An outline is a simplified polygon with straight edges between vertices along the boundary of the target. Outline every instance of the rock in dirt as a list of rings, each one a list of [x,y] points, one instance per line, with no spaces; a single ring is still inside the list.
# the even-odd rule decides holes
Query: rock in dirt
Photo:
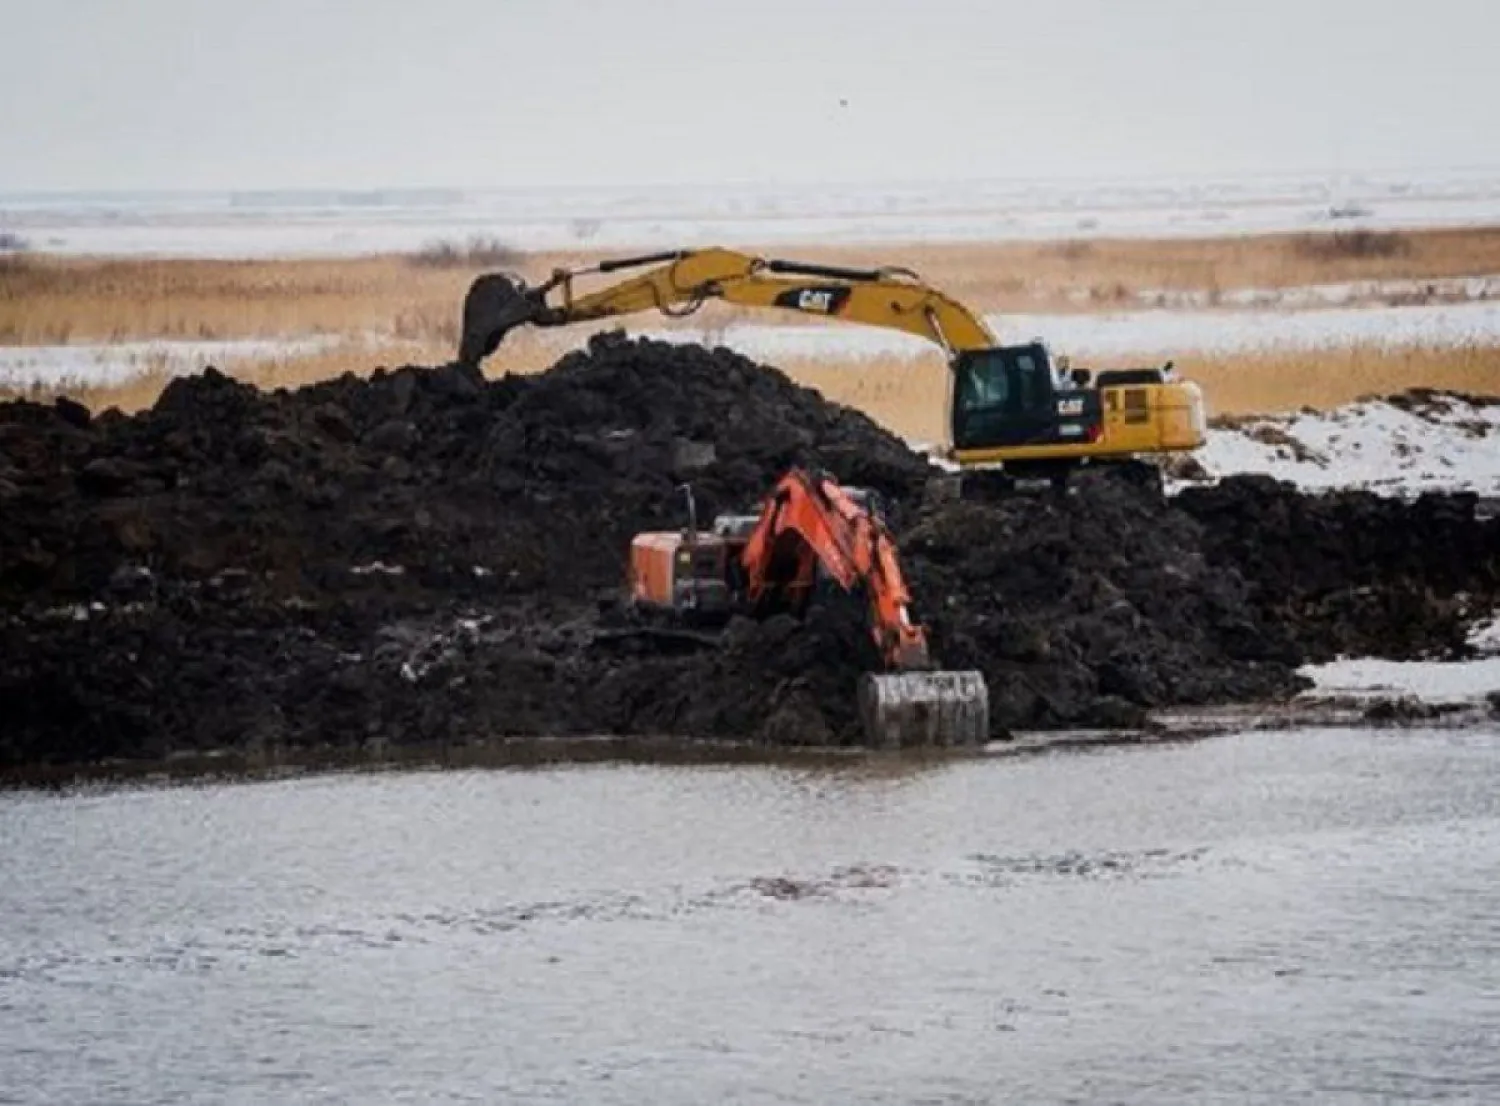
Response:
[[[945,667],[981,669],[989,682],[994,737],[1020,727],[1136,726],[1154,706],[1256,699],[1300,689],[1296,666],[1343,650],[1408,655],[1453,646],[1476,611],[1500,596],[1500,521],[1480,521],[1463,497],[1430,497],[1410,506],[1368,495],[1314,498],[1265,480],[1233,479],[1168,500],[1128,481],[1082,481],[1076,494],[959,502],[926,495],[934,467],[870,420],[731,352],[603,335],[541,374],[486,378],[464,366],[406,367],[265,394],[212,370],[172,382],[151,411],[83,420],[72,409],[17,402],[0,406],[0,660],[0,767],[153,756],[203,748],[372,747],[512,735],[645,734],[830,745],[858,741],[857,677],[878,663],[856,601],[817,604],[806,618],[736,619],[718,632],[660,626],[598,601],[620,589],[631,534],[686,523],[682,483],[690,480],[699,517],[749,510],[789,465],[810,465],[881,493],[900,542],[917,610]]]
[[[84,465],[78,475],[78,486],[85,493],[102,496],[116,495],[124,492],[143,476],[140,466],[116,457],[98,457]]]

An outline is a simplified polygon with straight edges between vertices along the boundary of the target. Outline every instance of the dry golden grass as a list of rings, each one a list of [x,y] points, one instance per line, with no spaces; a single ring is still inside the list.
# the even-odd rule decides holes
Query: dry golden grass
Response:
[[[370,332],[456,343],[459,306],[473,271],[429,268],[393,258],[278,261],[120,260],[97,261],[54,258],[27,258],[0,269],[0,343],[29,345],[157,339],[274,338],[313,334],[359,335]]]
[[[1288,412],[1304,408],[1329,409],[1366,396],[1394,394],[1418,386],[1500,396],[1500,347],[1421,347],[1389,349],[1368,344],[1328,350],[1228,355],[1184,355],[1173,358],[1180,375],[1201,385],[1210,416]],[[919,361],[879,358],[843,363],[792,361],[781,365],[795,380],[815,388],[831,399],[855,407],[910,441],[945,442],[949,379],[941,356]],[[1158,357],[1112,359],[1114,364],[1154,364]]]
[[[1500,272],[1500,226],[1366,234],[1274,234],[1185,239],[1102,239],[1039,243],[979,243],[899,246],[818,248],[817,257],[832,264],[863,265],[897,263],[916,270],[924,279],[969,304],[990,311],[1092,311],[1133,305],[1142,291],[1227,292],[1237,289],[1274,289],[1324,283],[1494,275]]]
[[[365,376],[379,365],[446,362],[456,347],[460,305],[469,281],[486,267],[459,253],[440,264],[405,256],[261,261],[74,259],[32,256],[0,263],[0,344],[35,345],[156,339],[278,338],[328,333],[356,340],[373,333],[397,340],[373,352],[356,341],[327,353],[222,366],[262,388],[294,386],[350,372]],[[1273,235],[1182,240],[1098,240],[1071,242],[762,247],[764,253],[853,266],[904,264],[979,311],[1096,310],[1126,305],[1145,290],[1213,291],[1373,279],[1417,279],[1500,273],[1500,228],[1470,228],[1367,236]],[[1185,375],[1203,384],[1213,413],[1252,413],[1334,405],[1365,395],[1423,385],[1485,392],[1500,389],[1500,349],[1484,348],[1388,350],[1360,345],[1345,350],[1224,356],[1178,353],[1174,358]],[[893,357],[840,361],[794,358],[780,363],[791,376],[917,440],[942,441],[948,381],[942,357],[936,352],[917,362]],[[575,346],[605,323],[555,332],[517,331],[485,368],[491,373],[538,371],[556,359],[559,337]],[[58,388],[100,409],[136,410],[153,402],[168,378],[159,371],[113,387]],[[712,302],[686,325],[714,327],[739,322],[802,322],[796,313],[752,312]],[[528,255],[512,264],[535,281],[555,267],[597,260],[597,254]],[[672,321],[652,314],[628,323],[672,328]]]
[[[1484,394],[1500,394],[1500,347],[1386,349],[1373,345],[1321,351],[1232,355],[1186,355],[1175,358],[1180,374],[1202,385],[1211,415],[1267,413],[1336,406],[1364,396],[1397,393],[1416,385]],[[891,430],[912,440],[938,442],[946,440],[945,414],[949,382],[945,363],[936,350],[930,358],[907,360],[887,356],[836,361],[789,359],[778,364],[790,377],[833,400],[857,408]],[[364,377],[380,366],[443,363],[448,351],[434,346],[411,343],[375,355],[356,349],[271,361],[234,369],[232,374],[265,389],[292,387],[349,373]],[[99,412],[113,406],[129,413],[152,405],[169,378],[157,373],[114,386],[32,390],[30,397],[44,400],[63,391]],[[505,355],[492,358],[485,367],[489,376],[542,371],[557,358],[556,348],[538,341],[507,343]],[[1117,358],[1114,363],[1154,363],[1155,358]]]
[[[1500,346],[1437,347],[1421,346],[1391,348],[1357,345],[1329,350],[1175,357],[1180,373],[1202,385],[1211,415],[1260,414],[1293,411],[1306,407],[1326,410],[1366,396],[1394,394],[1416,386],[1500,397]]]
[[[69,259],[32,255],[0,265],[0,344],[31,345],[171,338],[207,339],[379,333],[454,349],[461,302],[468,283],[483,267],[461,262],[438,268],[402,256],[264,261]],[[902,264],[979,311],[1088,311],[1131,305],[1139,292],[1162,289],[1209,292],[1370,279],[1451,277],[1500,273],[1500,227],[1404,232],[1366,248],[1325,248],[1336,240],[1327,235],[1273,235],[1182,240],[1099,240],[1058,243],[893,244],[878,246],[756,246],[765,253],[856,266]],[[597,254],[530,255],[514,266],[537,281],[557,266],[597,260]],[[795,312],[776,313],[777,323],[801,321]],[[732,317],[750,318],[749,312],[722,309]]]

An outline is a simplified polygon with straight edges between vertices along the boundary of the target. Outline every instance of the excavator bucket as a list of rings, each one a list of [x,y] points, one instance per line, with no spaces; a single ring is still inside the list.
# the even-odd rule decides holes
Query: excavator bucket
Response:
[[[865,673],[858,688],[858,707],[867,743],[878,748],[899,748],[923,746],[978,746],[989,738],[989,711],[988,688],[979,671],[911,671],[895,673]]]
[[[461,364],[476,366],[496,349],[507,332],[533,319],[540,307],[537,301],[527,293],[524,283],[507,275],[498,273],[482,275],[472,283],[464,301],[462,315],[462,333],[458,358]]]

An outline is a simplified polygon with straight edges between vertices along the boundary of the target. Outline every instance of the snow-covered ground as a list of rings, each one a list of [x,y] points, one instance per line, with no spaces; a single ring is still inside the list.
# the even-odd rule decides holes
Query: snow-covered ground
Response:
[[[1299,311],[1142,311],[1100,315],[1046,316],[995,316],[991,327],[1008,327],[1010,334],[1045,334],[1053,347],[1089,356],[1112,356],[1147,353],[1170,356],[1187,352],[1232,354],[1250,352],[1329,349],[1355,345],[1372,345],[1389,348],[1418,345],[1447,347],[1500,342],[1500,301],[1384,307],[1352,307]]]
[[[1138,292],[1137,301],[1146,306],[1175,309],[1221,307],[1292,309],[1349,306],[1360,304],[1396,306],[1418,304],[1500,299],[1500,274],[1443,278],[1389,279],[1279,287],[1218,290],[1147,289]],[[1079,302],[1090,302],[1091,289],[1081,289],[1073,298]]]
[[[1500,221],[1500,171],[1482,170],[1430,174],[1100,181],[984,181],[941,183],[768,186],[467,189],[110,194],[0,194],[0,231],[20,235],[35,249],[69,253],[241,256],[339,255],[416,249],[431,239],[494,235],[520,249],[591,248],[629,249],[687,245],[816,242],[1047,239],[1104,236],[1189,236],[1356,227],[1473,226]]]
[[[1475,626],[1468,639],[1469,645],[1487,656],[1500,657],[1500,614],[1497,615]]]
[[[1500,402],[1473,404],[1446,395],[1400,407],[1384,401],[1361,401],[1330,412],[1258,418],[1231,429],[1213,429],[1197,459],[1215,478],[1241,472],[1262,472],[1312,490],[1359,488],[1405,497],[1427,491],[1470,490],[1487,497],[1500,497]],[[1342,659],[1301,669],[1316,685],[1305,698],[1415,699],[1425,703],[1474,703],[1500,690],[1500,618],[1498,614],[1475,625],[1467,641],[1482,656],[1469,661],[1393,661],[1364,657]]]
[[[1303,694],[1308,697],[1391,698],[1411,698],[1430,703],[1460,703],[1476,701],[1500,690],[1500,614],[1478,624],[1469,635],[1469,644],[1481,654],[1477,659],[1454,662],[1422,661],[1397,662],[1372,658],[1345,658],[1324,664],[1303,666],[1302,673],[1314,681],[1314,689]]]
[[[1347,307],[1312,310],[1146,310],[1093,314],[1046,314],[994,313],[985,320],[1001,342],[1018,342],[1041,336],[1053,351],[1079,359],[1147,356],[1167,359],[1191,353],[1216,354],[1331,349],[1362,344],[1390,348],[1419,345],[1447,347],[1500,344],[1500,305],[1500,301],[1389,307]],[[872,357],[911,359],[940,356],[933,343],[898,331],[822,322],[804,324],[733,324],[716,328],[631,326],[631,332],[670,341],[693,342],[708,340],[754,357],[773,361],[787,358],[837,360]],[[559,331],[546,334],[543,339],[562,349],[577,344],[572,334]]]
[[[341,342],[337,337],[322,336],[293,339],[175,340],[48,346],[0,346],[0,387],[24,389],[29,387],[90,386],[117,384],[145,374],[180,375],[196,372],[210,364],[226,370],[241,364],[311,354],[331,348]]]
[[[1426,491],[1471,491],[1486,497],[1500,496],[1500,401],[1475,404],[1441,395],[1430,401],[1401,406],[1379,400],[1359,401],[1328,412],[1256,417],[1229,428],[1210,428],[1207,444],[1194,455],[1211,480],[1237,473],[1263,473],[1310,490],[1357,488],[1406,497]]]
[[[1453,662],[1419,661],[1393,661],[1370,658],[1345,659],[1318,665],[1307,665],[1300,671],[1314,681],[1315,689],[1303,694],[1313,697],[1388,698],[1408,697],[1431,703],[1465,702],[1482,699],[1492,692],[1500,691],[1500,657],[1487,657],[1475,660]]]

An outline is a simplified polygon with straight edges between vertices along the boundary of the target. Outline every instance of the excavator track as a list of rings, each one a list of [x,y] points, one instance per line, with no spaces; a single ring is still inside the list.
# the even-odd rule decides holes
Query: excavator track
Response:
[[[929,671],[863,674],[858,689],[858,710],[867,745],[882,749],[976,746],[986,743],[989,737],[989,708],[988,689],[982,674],[977,671]]]

